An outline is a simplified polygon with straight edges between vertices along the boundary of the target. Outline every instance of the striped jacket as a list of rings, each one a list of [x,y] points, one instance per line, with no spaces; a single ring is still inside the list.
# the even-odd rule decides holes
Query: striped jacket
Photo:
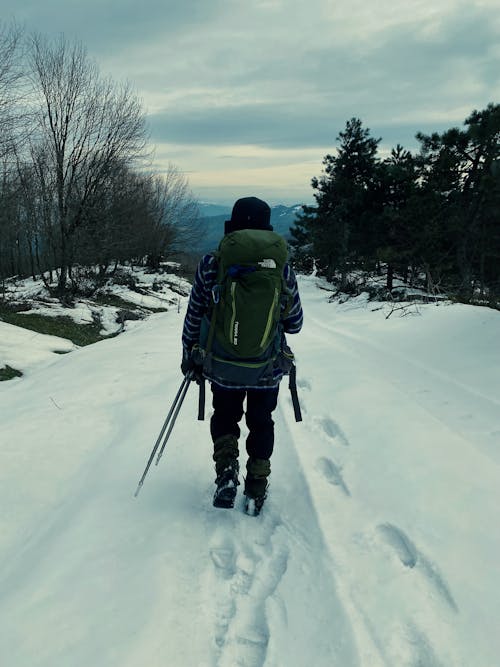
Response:
[[[184,357],[189,357],[193,346],[199,342],[201,324],[203,317],[209,313],[212,303],[212,290],[216,283],[218,271],[217,260],[213,254],[205,254],[198,265],[192,287],[185,317],[182,337],[183,353]],[[284,280],[293,297],[292,305],[287,315],[282,321],[284,332],[292,334],[297,333],[301,330],[303,321],[303,313],[295,273],[288,263],[284,266]],[[283,373],[277,368],[275,374],[276,386],[281,380]]]

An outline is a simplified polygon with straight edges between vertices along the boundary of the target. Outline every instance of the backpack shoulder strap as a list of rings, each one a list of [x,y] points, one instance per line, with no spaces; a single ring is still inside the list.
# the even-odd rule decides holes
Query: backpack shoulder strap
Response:
[[[212,306],[210,314],[210,322],[207,339],[205,347],[205,354],[207,354],[211,351],[215,334],[216,316],[216,306],[218,302],[218,291],[223,278],[224,269],[221,260],[220,243],[217,250],[211,252],[211,253],[215,259],[217,266],[217,275],[216,282],[212,290]]]

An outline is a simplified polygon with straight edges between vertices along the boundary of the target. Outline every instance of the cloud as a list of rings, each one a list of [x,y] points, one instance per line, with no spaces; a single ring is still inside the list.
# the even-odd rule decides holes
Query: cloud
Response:
[[[183,1],[175,0],[121,0],[117,1],[87,0],[83,2],[63,0],[25,0],[21,3],[17,0],[2,0],[2,13],[4,17],[14,16],[17,21],[25,24],[28,30],[35,30],[48,34],[58,34],[63,33],[68,37],[81,41],[96,55],[116,51],[123,53],[135,45],[157,40],[171,40],[187,30],[202,29],[203,25],[217,17],[226,3],[222,0],[187,0]],[[126,59],[123,63],[127,68]]]
[[[387,141],[392,137],[399,143],[415,146],[414,134],[418,131],[440,130],[448,124],[460,124],[473,107],[483,107],[499,93],[498,45],[499,27],[491,7],[476,8],[452,3],[445,12],[412,16],[408,14],[399,23],[387,12],[386,22],[364,29],[358,28],[359,41],[346,46],[344,36],[337,40],[338,30],[328,41],[323,30],[314,42],[300,42],[286,50],[280,49],[281,41],[290,39],[279,30],[274,45],[266,44],[256,53],[249,55],[249,41],[236,41],[232,51],[225,40],[204,53],[204,61],[189,80],[181,63],[172,65],[181,75],[174,78],[174,85],[181,87],[150,116],[153,139],[163,141],[210,145],[253,144],[275,148],[330,147],[348,119],[357,115]]]
[[[158,141],[194,144],[217,145],[248,144],[278,148],[313,146],[325,146],[332,137],[327,134],[330,124],[323,114],[315,112],[301,106],[291,107],[268,103],[215,108],[171,109],[150,117],[153,139]]]
[[[267,172],[270,160],[280,164],[295,185],[302,176],[307,187],[311,176],[320,172],[322,155],[333,150],[337,136],[351,117],[359,117],[375,137],[382,137],[381,149],[388,150],[398,142],[410,149],[417,149],[416,132],[440,131],[462,122],[474,108],[482,108],[500,98],[500,17],[497,0],[417,0],[411,3],[395,3],[391,0],[368,3],[364,0],[316,0],[310,4],[299,0],[184,0],[131,0],[72,2],[65,0],[25,1],[3,0],[3,16],[15,15],[30,30],[34,28],[50,36],[62,33],[82,41],[105,73],[117,79],[128,79],[136,89],[148,113],[152,140],[159,145],[159,165],[167,148],[180,168],[193,174],[193,182],[232,181],[231,170],[238,169],[238,177],[257,183],[272,177],[278,183],[278,171]],[[313,169],[308,161],[317,154],[317,165]],[[203,175],[198,164],[200,152],[203,156]],[[251,145],[259,149],[249,156]]]

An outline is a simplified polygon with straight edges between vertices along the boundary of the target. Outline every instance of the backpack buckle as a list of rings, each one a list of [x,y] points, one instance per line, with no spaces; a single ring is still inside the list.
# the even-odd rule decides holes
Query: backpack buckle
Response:
[[[221,285],[217,284],[211,289],[213,302],[216,304],[218,304],[220,300],[220,289]]]

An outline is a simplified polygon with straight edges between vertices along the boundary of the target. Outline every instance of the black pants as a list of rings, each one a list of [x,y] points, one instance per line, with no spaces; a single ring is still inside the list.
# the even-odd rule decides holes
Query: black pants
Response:
[[[274,424],[271,415],[277,405],[279,387],[267,389],[226,389],[212,382],[213,404],[214,412],[211,419],[210,428],[213,442],[222,436],[231,434],[239,438],[240,432],[239,424],[244,412],[243,404],[246,396],[246,411],[245,418],[249,433],[246,443],[247,454],[253,458],[270,459],[273,451],[274,441]]]

